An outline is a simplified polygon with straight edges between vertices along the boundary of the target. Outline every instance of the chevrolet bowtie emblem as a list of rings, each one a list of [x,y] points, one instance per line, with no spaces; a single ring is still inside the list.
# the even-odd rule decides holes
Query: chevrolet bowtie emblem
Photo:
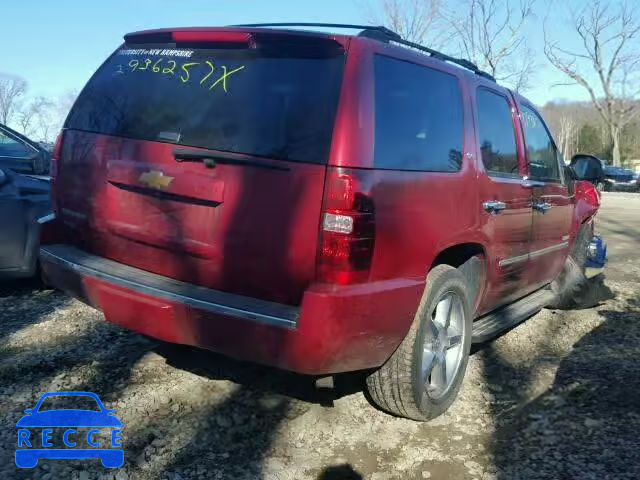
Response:
[[[163,172],[151,170],[147,172],[142,173],[139,178],[139,182],[146,185],[151,188],[162,190],[168,188],[175,177],[166,176]]]

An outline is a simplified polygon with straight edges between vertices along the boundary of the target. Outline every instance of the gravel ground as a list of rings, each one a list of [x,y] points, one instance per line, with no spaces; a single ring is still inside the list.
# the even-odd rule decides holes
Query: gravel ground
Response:
[[[600,229],[611,245],[611,263],[602,302],[597,308],[566,312],[546,310],[491,343],[478,348],[472,356],[461,395],[448,413],[426,425],[391,417],[373,408],[359,390],[361,378],[355,375],[340,378],[337,400],[314,392],[310,379],[252,365],[233,362],[211,353],[160,343],[106,324],[96,311],[59,293],[30,284],[5,285],[0,292],[0,414],[4,426],[0,432],[0,476],[5,478],[72,479],[282,479],[505,479],[640,479],[640,369],[637,358],[640,353],[640,257],[636,250],[640,236],[640,198],[605,196]],[[57,390],[85,390],[97,392],[108,408],[113,408],[123,423],[124,468],[106,470],[96,461],[41,461],[34,470],[19,470],[12,461],[16,440],[15,424],[24,409],[32,407],[43,392]]]

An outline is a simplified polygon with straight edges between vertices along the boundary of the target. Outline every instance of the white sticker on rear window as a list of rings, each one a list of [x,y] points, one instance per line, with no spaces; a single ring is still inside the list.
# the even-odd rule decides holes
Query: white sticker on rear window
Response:
[[[122,49],[118,51],[117,55],[134,56],[142,55],[153,56],[176,57],[189,58],[193,55],[194,51],[192,50],[170,49]]]

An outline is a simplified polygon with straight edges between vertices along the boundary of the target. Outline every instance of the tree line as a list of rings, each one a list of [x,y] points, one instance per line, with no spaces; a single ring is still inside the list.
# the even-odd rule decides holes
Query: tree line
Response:
[[[442,49],[448,54],[469,59],[500,82],[520,92],[526,92],[534,82],[545,82],[544,78],[536,78],[537,65],[530,37],[541,31],[544,38],[543,59],[566,79],[565,85],[576,85],[589,95],[589,117],[598,116],[587,123],[572,115],[561,115],[554,130],[564,135],[561,142],[565,153],[574,151],[576,144],[590,148],[600,145],[598,152],[617,166],[624,159],[638,154],[635,145],[640,104],[640,17],[634,1],[614,0],[455,0],[379,0],[374,4],[362,5],[371,20],[383,24],[410,40]],[[582,109],[587,107],[579,104],[561,108],[553,104],[546,107],[548,111]],[[550,28],[549,17],[556,22],[556,28]]]
[[[558,146],[568,161],[576,153],[585,153],[592,154],[611,162],[611,152],[612,148],[609,129],[596,110],[590,102],[550,102],[542,107],[541,111],[556,140]],[[621,129],[620,144],[621,163],[625,166],[626,160],[640,159],[640,118],[628,123]]]
[[[45,143],[52,143],[60,130],[68,112],[76,98],[77,94],[72,91],[66,92],[58,96],[49,98],[42,96],[28,97],[28,82],[20,76],[0,73],[0,123],[7,125],[37,141]]]

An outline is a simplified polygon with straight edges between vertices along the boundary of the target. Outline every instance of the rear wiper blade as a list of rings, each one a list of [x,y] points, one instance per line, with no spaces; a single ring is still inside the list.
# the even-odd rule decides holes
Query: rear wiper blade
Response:
[[[274,165],[257,161],[250,158],[240,158],[238,154],[218,151],[196,150],[192,149],[176,148],[173,151],[174,159],[179,162],[201,162],[209,168],[215,168],[216,164],[224,164],[250,166],[259,168],[283,171],[291,170],[286,166]]]

